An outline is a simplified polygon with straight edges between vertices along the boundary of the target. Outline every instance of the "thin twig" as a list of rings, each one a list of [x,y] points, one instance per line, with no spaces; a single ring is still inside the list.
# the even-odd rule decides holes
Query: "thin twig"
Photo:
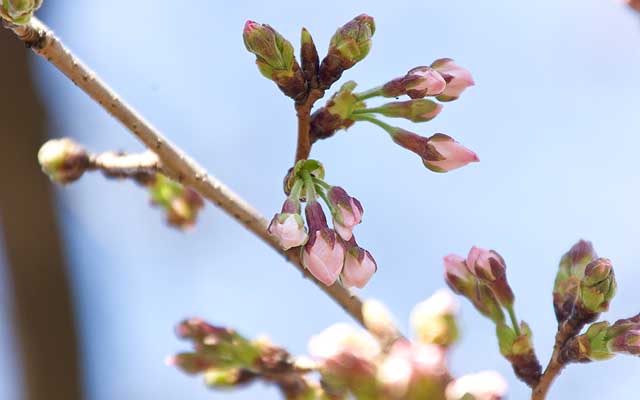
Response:
[[[113,152],[108,152],[97,154],[93,154],[89,155],[89,161],[87,169],[92,170],[100,170],[106,175],[112,177],[135,177],[144,174],[151,175],[157,172],[162,172],[161,162],[156,154],[150,151],[136,154],[124,154]]]
[[[299,249],[292,249],[286,252],[281,250],[276,240],[267,234],[268,221],[255,209],[220,181],[211,175],[159,132],[111,89],[90,69],[71,53],[47,26],[34,17],[27,25],[15,25],[4,22],[31,49],[54,65],[73,82],[127,128],[152,151],[157,154],[162,163],[164,173],[171,178],[195,189],[204,197],[218,206],[292,263],[304,277],[310,279],[359,323],[363,325],[362,301],[338,283],[328,287],[318,281],[302,266]]]

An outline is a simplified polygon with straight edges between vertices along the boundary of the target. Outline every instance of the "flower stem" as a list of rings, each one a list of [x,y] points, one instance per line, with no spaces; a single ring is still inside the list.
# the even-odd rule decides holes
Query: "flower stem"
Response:
[[[294,200],[299,201],[300,197],[301,189],[302,189],[304,185],[304,181],[301,179],[297,178],[294,183],[290,191],[289,198]]]
[[[317,198],[317,193],[315,189],[315,187],[312,176],[311,175],[308,171],[304,170],[302,173],[304,181],[306,193],[307,193],[307,202],[315,201]]]
[[[507,310],[514,330],[517,336],[520,336],[521,334],[520,328],[518,323],[517,320],[513,306],[512,305],[507,307]]]
[[[360,101],[375,97],[378,97],[383,95],[382,91],[383,87],[382,86],[378,86],[378,87],[373,88],[357,94],[354,94],[357,98]]]
[[[396,128],[368,114],[360,114],[356,115],[352,115],[352,119],[358,121],[366,121],[374,124],[380,127],[386,131],[393,136],[398,128]]]
[[[296,103],[295,107],[298,121],[298,137],[295,160],[296,162],[308,158],[310,154],[312,145],[310,135],[310,124],[311,126],[310,114],[312,107],[317,100],[323,97],[325,91],[318,89],[312,89],[304,102],[300,103]]]

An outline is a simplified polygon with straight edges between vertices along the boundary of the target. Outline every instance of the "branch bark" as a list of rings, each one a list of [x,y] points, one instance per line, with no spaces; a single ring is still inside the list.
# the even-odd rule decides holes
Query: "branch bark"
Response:
[[[328,287],[318,281],[302,266],[299,249],[292,249],[286,252],[281,250],[275,239],[269,236],[267,232],[268,222],[260,213],[223,183],[209,173],[164,136],[129,105],[78,58],[73,55],[47,26],[34,17],[27,25],[15,25],[4,22],[21,40],[37,54],[51,63],[115,118],[119,121],[149,149],[156,153],[161,161],[164,173],[171,178],[194,189],[211,202],[218,206],[275,250],[280,253],[306,277],[311,280],[358,322],[364,326],[361,300],[337,283]]]
[[[566,365],[566,361],[561,359],[562,350],[568,340],[576,335],[584,325],[576,324],[571,319],[562,323],[559,327],[556,337],[554,347],[551,358],[538,384],[533,388],[531,400],[542,400],[546,399],[549,390],[554,381],[560,374]]]

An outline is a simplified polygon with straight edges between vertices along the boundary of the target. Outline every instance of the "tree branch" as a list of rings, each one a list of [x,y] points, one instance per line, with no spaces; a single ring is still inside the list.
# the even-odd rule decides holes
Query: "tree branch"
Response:
[[[360,299],[338,284],[328,287],[313,278],[301,264],[299,249],[292,249],[286,252],[281,250],[276,240],[269,236],[267,232],[268,221],[255,209],[214,176],[209,175],[207,171],[166,138],[131,107],[127,104],[90,69],[71,53],[47,26],[34,17],[28,24],[18,25],[2,22],[9,28],[36,53],[54,65],[73,82],[127,128],[141,141],[161,159],[164,173],[171,178],[194,189],[211,202],[218,206],[293,264],[303,276],[311,280],[357,321],[363,325],[362,304]]]
[[[295,107],[298,121],[298,134],[296,154],[295,161],[303,160],[308,158],[310,154],[312,145],[310,134],[311,119],[310,116],[312,107],[317,100],[323,97],[325,91],[318,89],[312,89],[304,102],[296,105]]]
[[[569,339],[575,336],[580,330],[584,324],[580,325],[576,325],[571,319],[562,323],[559,327],[556,337],[554,347],[551,358],[538,384],[533,388],[531,400],[543,400],[545,399],[552,384],[562,371],[566,365],[566,361],[562,360],[561,356],[563,348]]]

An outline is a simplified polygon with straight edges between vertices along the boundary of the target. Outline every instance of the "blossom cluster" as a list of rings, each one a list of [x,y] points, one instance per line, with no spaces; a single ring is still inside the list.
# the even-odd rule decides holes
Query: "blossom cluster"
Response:
[[[186,320],[178,328],[178,335],[193,342],[195,351],[179,354],[169,359],[169,363],[190,374],[202,374],[209,386],[218,388],[237,387],[258,380],[274,383],[285,393],[287,399],[324,400],[344,400],[352,398],[359,400],[500,400],[505,398],[507,388],[504,379],[497,373],[488,371],[467,375],[456,379],[451,376],[447,364],[448,351],[458,338],[456,318],[458,305],[454,297],[445,289],[415,307],[411,315],[411,323],[415,336],[413,341],[397,337],[392,341],[382,339],[394,329],[392,318],[385,306],[374,300],[366,301],[363,308],[364,321],[369,332],[344,324],[333,325],[309,340],[310,359],[295,357],[265,339],[249,340],[230,329],[210,325],[199,319]],[[306,374],[319,372],[320,382],[313,381]]]
[[[327,286],[332,285],[339,279],[344,286],[363,288],[377,269],[377,264],[369,252],[358,245],[353,232],[354,228],[361,223],[364,210],[361,204],[356,198],[351,196],[341,187],[328,185],[324,179],[324,170],[321,164],[314,160],[303,160],[298,162],[287,178],[285,186],[289,194],[282,207],[282,211],[274,216],[267,230],[285,251],[300,246],[303,265],[314,277]],[[333,229],[329,228],[324,210],[320,201],[324,202],[330,211],[333,223]],[[306,201],[305,211],[306,227],[301,213],[301,200]]]

